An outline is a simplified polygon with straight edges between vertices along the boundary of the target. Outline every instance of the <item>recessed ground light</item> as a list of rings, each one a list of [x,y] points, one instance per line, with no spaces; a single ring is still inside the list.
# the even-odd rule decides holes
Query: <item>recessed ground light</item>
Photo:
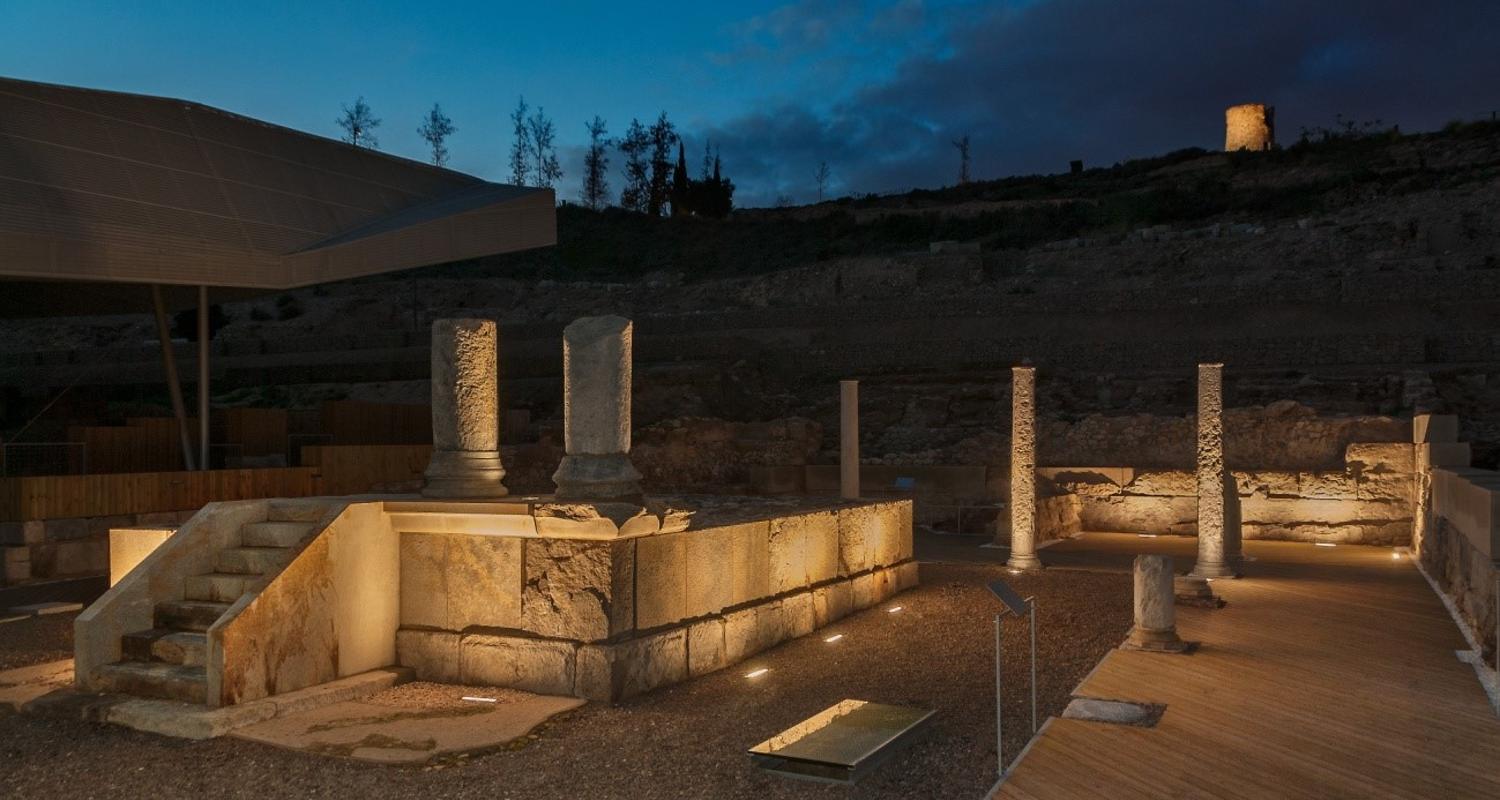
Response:
[[[896,613],[902,610],[903,606],[898,605],[887,609],[887,613]]]
[[[769,672],[769,669],[762,667],[747,673],[744,677],[753,679],[761,676]]]
[[[496,703],[498,702],[497,698],[493,698],[473,696],[464,696],[460,699],[464,701],[487,703]]]
[[[844,634],[840,633],[827,637],[823,641],[826,643],[833,643],[838,641],[844,638]]]
[[[1401,554],[1398,552],[1393,552],[1391,556],[1393,560],[1398,560],[1401,558]]]
[[[1140,538],[1157,538],[1158,534],[1152,534],[1142,533],[1136,535]]]
[[[1330,547],[1328,548],[1336,547],[1336,543],[1328,542],[1314,542],[1315,546],[1324,547]]]
[[[1021,574],[1021,570],[1012,568],[1008,570],[1010,574],[1015,575]]]

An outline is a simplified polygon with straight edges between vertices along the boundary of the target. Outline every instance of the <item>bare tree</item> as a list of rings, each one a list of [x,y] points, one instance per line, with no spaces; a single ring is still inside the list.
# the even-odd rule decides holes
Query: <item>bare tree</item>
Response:
[[[352,107],[347,105],[343,106],[343,115],[335,121],[346,132],[342,140],[352,145],[372,149],[378,148],[378,141],[372,131],[381,124],[381,120],[375,117],[361,95]]]
[[[611,143],[607,136],[606,122],[597,115],[585,125],[589,135],[589,143],[584,162],[584,177],[580,198],[587,207],[597,210],[608,203],[608,169],[609,163],[608,148]]]
[[[527,177],[530,165],[531,139],[527,122],[527,113],[528,107],[523,97],[519,97],[516,109],[509,115],[513,125],[513,141],[509,160],[512,184],[520,186],[527,185]]]
[[[822,161],[814,175],[817,184],[818,198],[819,204],[823,201],[826,188],[831,175],[829,167],[826,161]]]
[[[535,113],[527,121],[531,141],[530,146],[535,165],[533,174],[534,185],[542,187],[552,187],[563,175],[556,153],[554,142],[555,130],[552,121],[545,117],[542,107],[538,106]]]
[[[970,137],[966,134],[960,139],[952,142],[953,146],[958,149],[960,156],[960,162],[959,183],[964,184],[970,181],[969,169],[970,161]]]
[[[432,163],[438,166],[445,166],[448,161],[449,152],[445,144],[446,138],[457,131],[451,120],[444,114],[439,104],[435,103],[419,128],[418,133],[430,146]]]

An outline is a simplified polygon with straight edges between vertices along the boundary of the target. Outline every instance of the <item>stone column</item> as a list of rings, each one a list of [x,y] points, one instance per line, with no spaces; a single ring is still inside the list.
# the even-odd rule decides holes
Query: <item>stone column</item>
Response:
[[[841,380],[840,385],[840,497],[847,500],[856,499],[860,496],[861,483],[860,475],[858,380]]]
[[[1010,555],[1007,565],[1014,570],[1033,570],[1042,568],[1036,553],[1036,503],[1035,480],[1036,463],[1035,434],[1035,368],[1027,366],[1013,367],[1010,497],[1011,523]]]
[[[1171,557],[1162,555],[1140,555],[1134,560],[1134,625],[1125,644],[1126,649],[1172,652],[1181,652],[1189,646],[1179,638],[1175,630],[1174,577]]]
[[[508,493],[502,482],[504,473],[498,449],[497,335],[494,321],[477,319],[443,319],[432,323],[431,375],[432,422],[434,447],[425,475],[424,497],[478,499],[503,497]]]
[[[1226,546],[1226,483],[1229,478],[1225,465],[1223,442],[1223,404],[1222,363],[1198,364],[1198,399],[1196,456],[1197,500],[1197,561],[1191,575],[1207,578],[1233,577],[1236,564]]]
[[[572,501],[640,501],[640,474],[630,461],[631,433],[632,344],[633,328],[631,321],[616,315],[576,319],[564,329],[564,426],[566,454],[553,478],[557,486],[556,499]]]

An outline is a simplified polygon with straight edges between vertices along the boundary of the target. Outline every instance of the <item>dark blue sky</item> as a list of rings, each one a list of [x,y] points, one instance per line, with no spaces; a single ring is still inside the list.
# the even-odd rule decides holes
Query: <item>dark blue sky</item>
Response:
[[[332,137],[340,105],[362,94],[385,124],[377,131],[383,151],[424,158],[415,128],[434,100],[440,102],[459,129],[449,143],[455,169],[503,180],[510,135],[506,117],[519,94],[544,107],[558,127],[565,172],[560,197],[576,198],[585,119],[599,113],[618,134],[634,116],[647,121],[663,108],[679,123],[694,157],[708,136],[720,145],[727,171],[740,184],[739,205],[771,204],[778,195],[809,201],[818,162],[829,162],[836,194],[952,184],[957,170],[951,139],[970,134],[976,177],[1062,170],[1073,157],[1097,165],[1192,145],[1221,145],[1223,106],[1252,100],[1277,104],[1279,139],[1291,142],[1301,126],[1331,125],[1336,114],[1423,129],[1500,110],[1500,0],[1238,0],[1012,0],[1005,2],[942,0],[662,3],[463,3],[69,2],[65,0],[0,1],[0,75],[180,97]]]

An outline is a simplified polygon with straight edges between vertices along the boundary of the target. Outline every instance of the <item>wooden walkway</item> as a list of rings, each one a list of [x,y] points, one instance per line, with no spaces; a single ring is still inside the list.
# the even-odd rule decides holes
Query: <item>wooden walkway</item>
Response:
[[[994,796],[1019,800],[1062,798],[1500,798],[1500,725],[1471,666],[1456,659],[1455,651],[1469,647],[1437,597],[1407,558],[1393,559],[1391,549],[1364,547],[1321,548],[1299,543],[1247,542],[1247,578],[1213,583],[1228,605],[1220,611],[1178,607],[1179,634],[1202,645],[1196,653],[1184,656],[1111,651],[1074,694],[1079,696],[1164,704],[1167,708],[1157,727],[1148,729],[1056,718],[1049,721]],[[1089,534],[1042,550],[1044,561],[1057,566],[1121,568],[1138,552],[1173,554],[1181,571],[1191,564],[1195,540],[1170,537],[1147,539],[1118,534]]]

